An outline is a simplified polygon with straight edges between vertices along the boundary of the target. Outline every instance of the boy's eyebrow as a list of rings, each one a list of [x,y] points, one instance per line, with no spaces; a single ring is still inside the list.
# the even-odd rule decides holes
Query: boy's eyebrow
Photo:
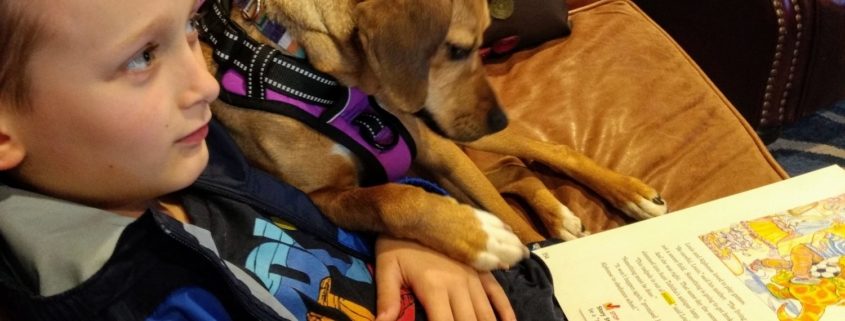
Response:
[[[159,16],[146,25],[142,28],[138,30],[133,32],[131,36],[127,37],[122,41],[118,44],[118,48],[124,48],[135,45],[148,35],[157,32],[161,29],[172,24],[173,22],[173,16]]]

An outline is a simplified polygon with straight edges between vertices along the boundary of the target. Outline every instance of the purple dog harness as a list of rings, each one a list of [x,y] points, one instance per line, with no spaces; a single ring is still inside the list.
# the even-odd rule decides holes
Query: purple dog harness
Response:
[[[201,39],[214,47],[213,57],[218,66],[217,77],[222,89],[219,99],[234,106],[259,110],[291,117],[328,136],[354,153],[363,162],[365,175],[360,183],[365,186],[373,185],[396,180],[406,173],[415,155],[415,148],[412,138],[396,117],[383,110],[374,99],[357,89],[342,86],[330,76],[316,70],[303,59],[286,55],[281,51],[252,39],[237,25],[228,20],[230,2],[223,0],[213,0],[202,5],[199,26]]]

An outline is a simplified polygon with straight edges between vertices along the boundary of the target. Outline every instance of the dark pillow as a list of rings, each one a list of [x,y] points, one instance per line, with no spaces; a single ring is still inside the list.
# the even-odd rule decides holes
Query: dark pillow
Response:
[[[568,20],[568,8],[565,0],[488,0],[492,21],[490,27],[485,31],[481,54],[485,60],[505,57],[516,51],[537,46],[549,40],[569,35],[571,31]]]

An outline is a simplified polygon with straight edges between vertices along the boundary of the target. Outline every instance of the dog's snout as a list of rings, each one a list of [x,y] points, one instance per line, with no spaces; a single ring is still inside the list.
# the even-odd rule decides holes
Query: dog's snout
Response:
[[[508,121],[507,117],[500,107],[496,107],[491,109],[488,113],[487,118],[487,123],[488,127],[492,132],[496,132],[502,130],[508,125]]]

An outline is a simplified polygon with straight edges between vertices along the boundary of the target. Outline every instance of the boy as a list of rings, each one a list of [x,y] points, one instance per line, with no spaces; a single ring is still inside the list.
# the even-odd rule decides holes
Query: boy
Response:
[[[323,219],[304,194],[249,166],[224,131],[212,120],[208,105],[218,94],[218,84],[205,68],[192,18],[199,4],[189,0],[106,0],[28,1],[0,0],[0,39],[9,39],[0,44],[0,258],[0,303],[13,320],[318,320],[326,319],[377,320],[454,320],[515,320],[515,315],[500,285],[490,273],[481,273],[411,242],[381,237],[375,243],[375,256],[366,238],[338,229]]]

